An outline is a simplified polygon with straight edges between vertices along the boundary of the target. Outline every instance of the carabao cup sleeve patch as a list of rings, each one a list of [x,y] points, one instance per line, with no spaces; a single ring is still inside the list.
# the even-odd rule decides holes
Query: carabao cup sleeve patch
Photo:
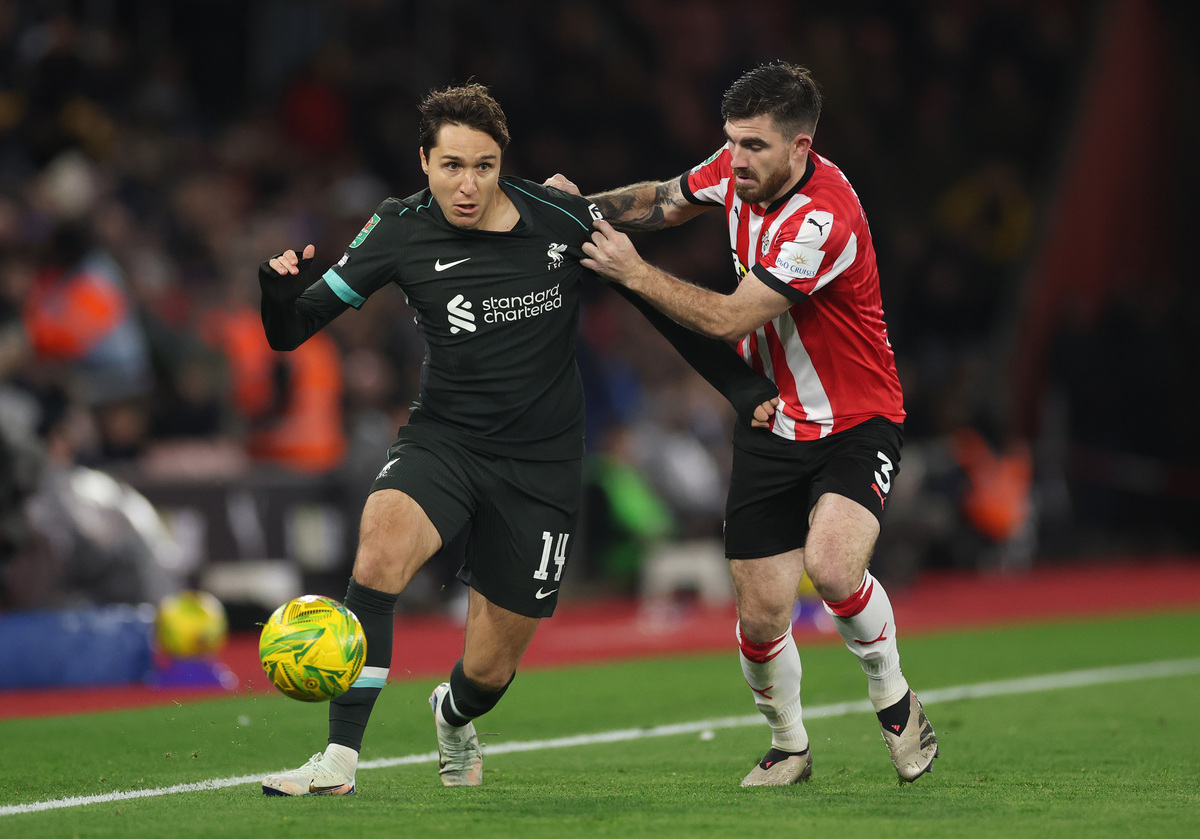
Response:
[[[380,219],[379,215],[373,214],[372,216],[350,244],[350,248],[357,248],[367,237],[373,228],[379,223]]]

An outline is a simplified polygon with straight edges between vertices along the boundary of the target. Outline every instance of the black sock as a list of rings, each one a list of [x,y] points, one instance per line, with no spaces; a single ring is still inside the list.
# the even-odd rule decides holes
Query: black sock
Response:
[[[450,689],[443,700],[440,708],[443,719],[452,726],[463,726],[495,707],[515,678],[515,673],[499,691],[487,691],[480,688],[466,678],[461,659],[453,667],[449,682]]]
[[[889,707],[877,712],[877,716],[882,726],[895,734],[900,734],[906,726],[909,718],[911,707],[910,696],[907,692],[898,702]]]
[[[398,596],[359,585],[351,578],[344,605],[357,616],[364,630],[367,650],[364,667],[380,668],[384,671],[389,670],[392,655],[395,607]],[[383,685],[384,678],[375,683],[352,687],[343,694],[331,700],[329,714],[329,743],[343,745],[360,752],[365,727]]]

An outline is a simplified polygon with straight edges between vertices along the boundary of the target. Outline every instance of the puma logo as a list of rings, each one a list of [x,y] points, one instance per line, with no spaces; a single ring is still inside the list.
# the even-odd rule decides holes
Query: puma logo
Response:
[[[823,225],[817,222],[811,217],[807,218],[807,222],[812,224],[818,227],[819,232],[823,235],[824,233],[824,227],[829,225],[832,222],[827,222]]]
[[[876,493],[879,497],[881,504],[881,509],[885,508],[886,498],[881,491],[877,483],[872,482],[871,487]]]
[[[861,640],[857,638],[853,639],[854,643],[864,646],[869,646],[879,642],[888,640],[885,634],[886,632],[887,622],[885,622],[880,634],[875,639],[868,641]]]

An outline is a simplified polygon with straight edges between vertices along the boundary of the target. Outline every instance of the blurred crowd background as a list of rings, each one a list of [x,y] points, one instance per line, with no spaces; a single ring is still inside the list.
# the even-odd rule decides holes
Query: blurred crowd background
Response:
[[[720,95],[741,71],[776,57],[810,66],[827,97],[814,148],[840,166],[855,186],[873,227],[886,311],[909,411],[902,469],[874,569],[897,586],[930,568],[1012,572],[1064,558],[1197,553],[1200,456],[1192,432],[1200,390],[1188,351],[1200,324],[1195,268],[1181,253],[1196,219],[1197,69],[1182,5],[1141,0],[981,0],[814,3],[716,0],[437,0],[0,0],[0,611],[89,603],[152,601],[182,586],[220,587],[212,571],[281,560],[302,569],[305,589],[342,596],[365,492],[417,393],[423,343],[400,293],[381,292],[291,354],[270,351],[259,323],[256,266],[272,254],[314,242],[320,270],[336,260],[381,199],[421,190],[416,104],[430,88],[473,79],[488,85],[508,114],[513,140],[503,170],[538,181],[562,171],[587,194],[638,180],[675,177],[721,145]],[[662,545],[709,544],[720,537],[732,412],[626,303],[598,283],[585,297],[579,358],[588,393],[588,514],[572,571],[577,591],[635,593],[647,562]],[[636,239],[646,258],[684,277],[725,290],[733,283],[722,221],[711,213],[686,226]],[[411,609],[444,607],[454,562],[434,561],[404,602]]]

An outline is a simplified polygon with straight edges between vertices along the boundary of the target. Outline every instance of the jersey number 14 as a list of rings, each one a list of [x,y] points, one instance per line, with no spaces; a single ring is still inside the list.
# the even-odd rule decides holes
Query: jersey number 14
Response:
[[[567,546],[570,535],[569,533],[562,533],[554,534],[545,530],[542,535],[543,541],[543,548],[540,565],[533,575],[535,579],[544,581],[549,579],[549,564],[552,557],[556,567],[554,581],[559,581],[567,558]]]

